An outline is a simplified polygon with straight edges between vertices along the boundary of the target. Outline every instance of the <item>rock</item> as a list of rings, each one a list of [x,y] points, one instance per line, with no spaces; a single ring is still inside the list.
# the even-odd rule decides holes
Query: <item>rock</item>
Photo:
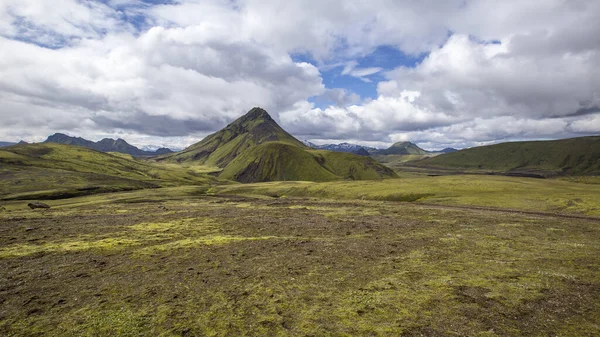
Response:
[[[28,206],[32,209],[41,208],[46,209],[50,208],[50,206],[44,203],[38,202],[32,202],[34,203],[29,203]]]

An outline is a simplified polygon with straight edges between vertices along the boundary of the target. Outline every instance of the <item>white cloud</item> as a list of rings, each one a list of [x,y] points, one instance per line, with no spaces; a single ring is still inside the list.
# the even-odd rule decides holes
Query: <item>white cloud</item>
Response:
[[[3,22],[0,26],[0,35],[8,37],[15,37],[51,46],[59,46],[71,43],[71,39],[78,40],[84,38],[99,38],[107,32],[112,32],[133,29],[129,24],[121,20],[121,14],[100,2],[92,1],[62,0],[45,1],[33,0],[1,0],[0,5],[0,17]]]
[[[109,35],[102,40],[83,41],[76,46],[53,50],[17,41],[0,38],[0,90],[6,95],[16,96],[24,104],[28,104],[36,109],[3,107],[2,115],[21,113],[22,119],[44,108],[62,110],[71,117],[60,116],[75,121],[87,118],[95,122],[99,129],[134,129],[141,133],[168,136],[182,135],[216,129],[253,106],[262,106],[272,111],[284,110],[298,101],[310,96],[321,94],[324,90],[318,70],[310,64],[293,62],[287,54],[278,54],[262,49],[260,45],[238,42],[216,41],[194,33],[192,29],[175,29],[154,28],[137,38],[127,34]],[[1,129],[14,127],[4,122]]]
[[[90,137],[125,133],[130,139],[178,142],[201,136],[220,127],[253,106],[261,105],[280,118],[283,125],[298,135],[322,139],[357,140],[386,143],[409,137],[431,145],[471,144],[506,139],[564,136],[599,132],[596,110],[600,105],[600,2],[583,0],[507,1],[484,0],[418,1],[373,0],[369,1],[184,0],[156,7],[136,0],[87,1],[67,0],[52,1],[0,0],[0,118],[0,139],[13,140],[66,130]],[[310,64],[292,61],[291,53],[308,53],[321,65],[339,66],[342,74],[369,81],[386,75],[387,80],[377,84],[378,98],[361,102],[350,88],[324,88],[318,68]],[[354,60],[385,44],[411,55],[426,54],[425,60],[413,68],[401,67],[385,74],[379,64],[361,65]],[[307,100],[312,96],[332,101],[337,106],[317,108]],[[137,26],[125,20],[130,15],[139,15]]]

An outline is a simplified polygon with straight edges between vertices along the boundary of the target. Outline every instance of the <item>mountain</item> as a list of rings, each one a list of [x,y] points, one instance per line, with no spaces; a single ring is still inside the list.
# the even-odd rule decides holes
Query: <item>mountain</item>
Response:
[[[502,143],[494,145],[471,148],[441,155],[411,163],[411,165],[426,167],[459,169],[468,170],[482,170],[519,175],[535,174],[543,176],[560,175],[595,175],[600,174],[600,136],[595,136],[549,141],[534,141]]]
[[[458,151],[457,149],[453,148],[445,148],[439,151],[432,151],[435,152],[446,153],[450,153]]]
[[[253,108],[246,114],[216,133],[210,135],[201,141],[178,153],[157,157],[159,161],[187,162],[219,167],[222,171],[219,177],[244,182],[290,180],[326,181],[340,179],[376,179],[395,176],[394,172],[370,158],[351,154],[312,149],[308,147],[281,128],[266,111],[260,108]]]
[[[339,152],[353,153],[357,153],[360,149],[364,149],[366,151],[370,151],[377,150],[376,148],[368,147],[349,143],[345,142],[338,144],[333,144],[317,145],[305,140],[303,144],[312,148],[332,151]]]
[[[150,145],[146,145],[139,148],[142,150],[148,152],[155,152],[153,153],[163,152],[158,154],[165,154],[180,151],[184,149],[182,148],[172,147],[168,148],[161,146]]]
[[[351,152],[351,153],[362,156],[370,156],[370,153],[363,147],[358,148],[360,149]]]
[[[0,142],[0,147],[5,147],[15,145],[18,143],[8,142]]]
[[[161,147],[163,148],[158,148],[154,153],[158,155],[161,155],[173,153],[175,152],[171,150],[172,149]]]
[[[271,117],[267,112],[259,108],[254,108],[245,115],[241,117],[221,130],[208,136],[201,141],[173,155],[162,158],[170,161],[185,162],[193,162],[223,168],[239,155],[243,152],[250,148],[265,142],[276,141],[288,144],[297,147],[306,148],[303,144],[280,127]]]
[[[426,155],[428,152],[422,149],[415,144],[410,142],[397,142],[387,149],[377,151],[376,154],[383,155]]]
[[[148,156],[153,156],[173,152],[168,149],[161,148],[155,152],[144,151],[128,143],[124,140],[120,138],[116,140],[108,138],[103,139],[97,142],[90,141],[80,137],[72,137],[61,133],[57,133],[50,136],[43,143],[52,143],[81,146],[103,152],[117,152],[139,157]]]

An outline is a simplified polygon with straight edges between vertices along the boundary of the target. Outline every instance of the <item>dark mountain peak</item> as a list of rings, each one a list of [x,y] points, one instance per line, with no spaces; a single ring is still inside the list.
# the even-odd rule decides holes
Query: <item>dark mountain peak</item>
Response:
[[[171,149],[162,147],[156,150],[155,153],[158,155],[174,153]]]
[[[268,112],[261,108],[253,108],[245,114],[239,118],[234,121],[228,126],[235,125],[258,124],[265,122],[268,123],[273,123],[278,124],[271,117]]]
[[[371,154],[363,147],[358,148],[360,149],[351,152],[351,153],[362,156],[368,156]]]
[[[458,151],[457,149],[453,148],[445,148],[440,151],[439,152],[445,153],[449,153]]]
[[[111,138],[105,138],[97,142],[99,144],[114,144],[115,142],[115,140]]]
[[[46,142],[54,142],[57,140],[61,140],[65,139],[74,138],[62,133],[56,133],[54,134],[49,136],[45,141]]]
[[[92,147],[95,143],[80,137],[72,137],[62,133],[55,133],[47,138],[44,142],[47,143],[51,142],[52,143],[57,143],[70,145],[74,145],[88,147]]]
[[[242,117],[247,119],[250,120],[258,119],[273,120],[266,110],[263,109],[259,107],[254,107],[247,113]]]

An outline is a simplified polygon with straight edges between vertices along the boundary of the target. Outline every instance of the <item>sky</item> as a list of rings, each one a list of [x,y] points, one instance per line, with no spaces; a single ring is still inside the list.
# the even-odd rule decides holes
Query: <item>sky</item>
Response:
[[[282,127],[301,140],[309,140],[317,144],[348,142],[383,148],[397,141],[411,141],[427,149],[462,148],[506,141],[565,138],[600,134],[600,1],[580,0],[338,0],[0,0],[0,140],[37,142],[58,131],[92,140],[120,137],[137,146],[150,145],[183,148],[224,127],[256,105],[267,110]]]

